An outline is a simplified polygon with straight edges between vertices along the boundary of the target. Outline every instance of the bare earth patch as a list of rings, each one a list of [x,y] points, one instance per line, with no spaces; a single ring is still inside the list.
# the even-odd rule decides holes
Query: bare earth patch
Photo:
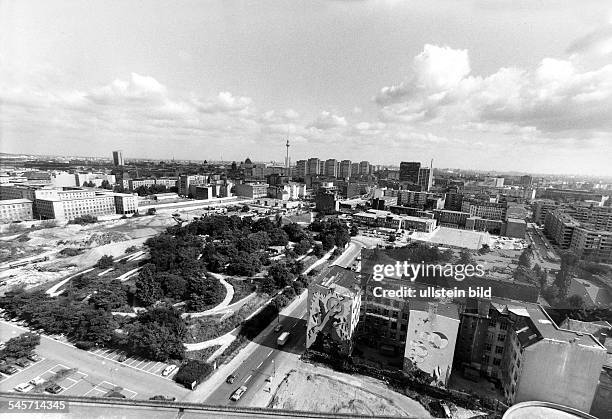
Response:
[[[402,417],[431,417],[425,408],[417,402],[405,396],[398,394],[392,398],[381,395],[360,387],[324,375],[293,370],[283,380],[269,406],[270,408],[331,413],[342,413],[368,415],[378,415]]]

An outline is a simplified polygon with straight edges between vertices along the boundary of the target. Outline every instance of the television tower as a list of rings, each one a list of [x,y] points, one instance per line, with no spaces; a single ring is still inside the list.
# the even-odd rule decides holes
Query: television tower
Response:
[[[288,138],[286,141],[286,157],[285,164],[286,174],[288,177],[290,173],[290,169],[289,150],[290,144]]]

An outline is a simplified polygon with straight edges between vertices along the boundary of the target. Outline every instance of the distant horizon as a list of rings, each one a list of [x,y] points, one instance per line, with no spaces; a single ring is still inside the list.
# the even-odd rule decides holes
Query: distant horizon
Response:
[[[502,175],[516,176],[521,175],[528,175],[533,177],[544,176],[564,177],[585,179],[596,178],[603,180],[612,181],[612,176],[563,173],[525,172],[514,170],[505,170],[483,169],[452,167],[436,167],[434,163],[434,170],[443,171],[445,170],[452,171],[473,172],[481,174]],[[205,161],[209,163],[234,163],[241,164],[248,156],[240,160],[194,159],[185,159],[132,157],[124,155],[124,161],[135,160],[165,162],[187,162],[202,163]],[[42,154],[26,153],[14,153],[0,152],[0,155],[19,156],[50,157],[55,158],[72,158],[95,159],[105,160],[112,163],[112,151],[111,156],[77,155]],[[382,166],[386,168],[399,169],[399,162],[396,164],[379,164],[375,162],[368,161],[370,164]],[[251,159],[253,163],[275,164],[282,165],[283,162],[255,160]],[[291,161],[292,167],[296,166],[293,158]],[[350,160],[354,163],[364,160]],[[327,160],[320,157],[321,161]],[[296,160],[307,160],[308,158]]]

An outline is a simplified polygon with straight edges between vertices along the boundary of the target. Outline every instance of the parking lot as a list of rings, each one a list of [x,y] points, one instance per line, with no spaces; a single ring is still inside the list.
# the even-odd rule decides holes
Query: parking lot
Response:
[[[88,374],[79,371],[72,366],[63,364],[49,359],[43,359],[24,368],[17,367],[19,371],[11,375],[2,374],[0,385],[1,391],[13,391],[16,386],[23,383],[27,383],[36,378],[42,379],[45,382],[36,388],[28,390],[31,392],[43,393],[48,385],[54,382],[63,388],[58,394],[76,396],[102,397],[114,390],[115,391],[122,394],[125,398],[135,398],[138,393],[130,389],[118,387],[110,381],[92,379]],[[109,371],[111,377],[113,373],[112,366]]]
[[[163,376],[162,373],[165,368],[171,364],[169,364],[162,362],[151,361],[143,358],[135,357],[126,357],[126,354],[122,352],[110,349],[98,348],[90,350],[91,353],[108,360],[114,361],[123,365],[151,374],[164,378],[170,379],[171,380],[174,374],[176,374],[177,370],[175,370],[167,376]],[[127,358],[121,362],[119,360],[122,356]]]

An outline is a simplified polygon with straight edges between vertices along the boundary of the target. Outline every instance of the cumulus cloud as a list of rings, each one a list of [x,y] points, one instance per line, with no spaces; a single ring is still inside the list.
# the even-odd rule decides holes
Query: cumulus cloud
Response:
[[[202,102],[196,99],[193,101],[201,112],[210,113],[228,112],[237,111],[245,111],[253,102],[251,98],[242,96],[235,96],[228,92],[220,92],[215,98]]]
[[[398,84],[382,88],[374,100],[381,106],[381,119],[388,121],[465,124],[470,122],[482,126],[501,124],[511,124],[548,133],[581,130],[582,135],[599,130],[612,130],[612,120],[609,116],[609,111],[612,107],[612,63],[588,70],[576,64],[571,58],[558,59],[544,58],[534,69],[502,68],[488,76],[472,75],[467,51],[430,45],[426,45],[423,51],[414,58],[411,71],[405,80]]]
[[[339,116],[332,113],[328,111],[322,111],[319,115],[308,127],[312,127],[321,130],[325,130],[347,126],[347,122],[345,117]]]

